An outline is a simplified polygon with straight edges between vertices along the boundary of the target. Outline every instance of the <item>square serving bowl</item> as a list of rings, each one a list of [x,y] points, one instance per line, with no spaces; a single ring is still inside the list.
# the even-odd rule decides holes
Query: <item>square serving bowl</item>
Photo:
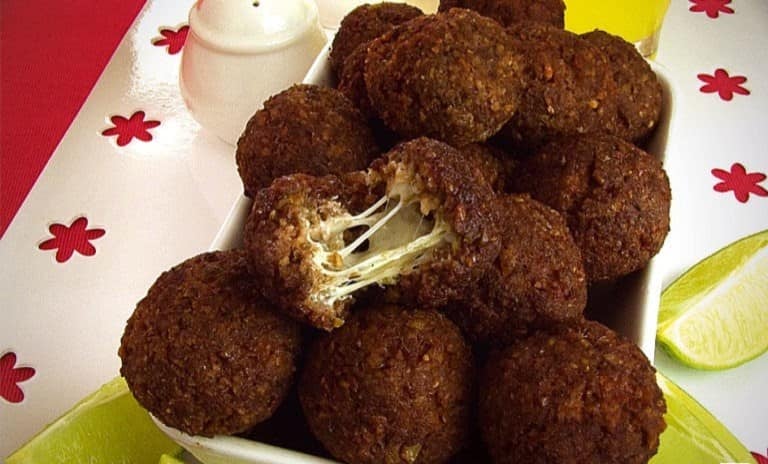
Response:
[[[630,275],[611,285],[591,287],[587,315],[600,321],[634,341],[653,362],[656,326],[662,279],[658,256],[646,268]],[[336,462],[306,453],[244,438],[229,436],[218,436],[211,438],[191,436],[164,425],[155,419],[158,426],[171,438],[204,464],[332,464]],[[645,148],[663,162],[666,156],[666,147],[674,112],[675,94],[670,80],[665,69],[651,61],[650,65],[658,77],[663,89],[663,109],[658,126]],[[211,250],[221,250],[235,248],[242,244],[241,233],[251,207],[251,200],[242,195],[235,202],[211,246]],[[328,86],[334,84],[328,60],[330,47],[326,47],[319,55],[305,77],[304,83]]]

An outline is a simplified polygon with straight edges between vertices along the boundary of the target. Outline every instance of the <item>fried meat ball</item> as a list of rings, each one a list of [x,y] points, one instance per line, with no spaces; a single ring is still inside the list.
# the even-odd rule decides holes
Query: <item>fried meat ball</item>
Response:
[[[480,377],[479,422],[483,439],[495,463],[590,463],[613,464],[645,463],[655,454],[659,444],[659,436],[666,426],[663,417],[666,407],[662,394],[655,380],[655,370],[637,346],[597,322],[586,321],[578,325],[565,327],[553,332],[539,332],[494,354],[484,367]]]
[[[517,108],[522,85],[521,81],[519,57],[503,27],[496,22],[473,11],[453,8],[450,12],[418,17],[390,31],[372,42],[368,48],[364,76],[369,98],[378,115],[394,131],[407,138],[426,136],[441,140],[457,147],[486,140],[496,133],[509,119]]]
[[[517,40],[524,59],[525,89],[517,112],[498,135],[508,146],[530,153],[553,138],[600,131],[605,114],[615,114],[614,94],[616,85],[613,80],[608,56],[598,48],[574,33],[546,24],[518,24],[508,29]]]
[[[316,340],[309,350],[306,363],[299,382],[299,397],[311,430],[333,456],[345,462],[359,464],[370,463],[437,464],[446,462],[466,444],[469,435],[474,371],[471,351],[457,327],[435,310],[408,310],[395,306],[367,307],[355,312],[345,326]]]
[[[339,73],[339,80],[337,89],[345,95],[352,103],[356,105],[363,115],[369,118],[375,117],[376,113],[372,106],[369,98],[364,78],[365,64],[368,48],[368,42],[359,46],[351,53],[342,66]]]
[[[565,5],[563,0],[441,0],[438,11],[443,12],[455,7],[471,9],[496,20],[506,27],[519,22],[538,22],[547,23],[560,28],[564,28],[564,19]]]
[[[487,181],[495,192],[502,193],[507,190],[507,185],[517,166],[517,160],[502,150],[486,143],[474,143],[463,147],[459,150],[467,162],[467,168],[478,170],[477,174]]]
[[[655,73],[647,62],[632,44],[619,37],[600,30],[596,30],[580,36],[600,49],[608,56],[613,79],[616,84],[616,111],[604,113],[601,131],[621,137],[626,140],[638,142],[649,136],[659,121],[662,105],[662,88]]]
[[[369,125],[379,146],[385,150],[391,149],[399,142],[403,141],[401,137],[389,128],[378,118],[377,114],[370,101],[364,78],[364,74],[368,43],[357,47],[353,53],[346,60],[341,70],[337,87],[361,112],[369,121]]]
[[[342,93],[335,89],[300,83],[268,99],[263,106],[249,121],[237,144],[236,158],[239,174],[243,182],[245,194],[252,197],[258,190],[267,186],[277,177],[298,172],[320,176],[328,174],[339,174],[365,168],[380,152],[366,119]]]
[[[587,299],[587,284],[580,252],[569,232],[566,224],[560,213],[525,195],[502,195],[495,201],[499,211],[502,242],[502,248],[496,261],[486,274],[462,300],[446,309],[450,318],[461,327],[470,340],[485,346],[503,346],[538,329],[547,328],[556,324],[576,321],[581,318]]]
[[[350,11],[342,20],[338,30],[333,40],[329,58],[332,71],[338,76],[346,60],[357,47],[373,40],[397,26],[423,14],[419,8],[402,3],[386,2],[372,4],[363,4]]]
[[[668,178],[659,160],[632,144],[614,136],[593,134],[557,140],[543,147],[537,154],[521,163],[515,177],[515,190],[530,193],[532,197],[550,206],[565,216],[571,232],[582,253],[588,280],[592,282],[613,280],[645,267],[650,260],[660,249],[669,230],[669,215],[671,196]]]
[[[188,434],[209,436],[244,432],[271,416],[286,395],[292,383],[297,359],[301,348],[301,333],[298,324],[272,309],[260,296],[249,275],[245,253],[241,250],[205,253],[189,259],[162,274],[139,303],[126,326],[119,351],[122,362],[121,372],[138,402],[164,423]]]
[[[499,251],[499,236],[489,203],[494,194],[489,186],[465,169],[462,155],[445,143],[423,138],[401,144],[373,163],[368,171],[349,174],[343,181],[333,176],[319,178],[303,175],[286,176],[277,180],[268,188],[258,192],[244,230],[244,238],[256,280],[267,298],[294,317],[321,329],[330,330],[342,325],[357,291],[371,285],[396,285],[406,299],[428,307],[438,307],[455,298],[482,276]]]

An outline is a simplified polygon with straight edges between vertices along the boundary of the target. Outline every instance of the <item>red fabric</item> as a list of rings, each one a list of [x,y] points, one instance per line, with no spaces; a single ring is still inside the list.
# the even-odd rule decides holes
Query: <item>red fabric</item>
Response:
[[[143,7],[145,0],[96,1],[91,0],[44,1],[40,0],[1,0],[0,5],[0,73],[2,80],[0,91],[0,238],[4,234],[13,218],[129,27]]]

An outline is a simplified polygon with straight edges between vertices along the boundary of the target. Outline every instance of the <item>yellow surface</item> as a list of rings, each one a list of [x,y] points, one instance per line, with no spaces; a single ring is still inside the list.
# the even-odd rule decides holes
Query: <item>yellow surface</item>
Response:
[[[702,406],[679,387],[661,374],[657,372],[657,380],[666,400],[667,410],[665,417],[667,428],[661,436],[658,453],[650,460],[650,464],[718,464],[730,462],[734,463],[755,464],[754,459],[742,443]]]
[[[166,454],[163,454],[160,458],[158,464],[184,464],[184,461],[179,457]]]
[[[138,404],[129,391],[123,378],[117,377],[84,399],[6,459],[6,464],[65,464],[76,463],[99,464],[157,464],[161,454],[176,455],[182,449],[164,435],[155,425],[146,411]]]

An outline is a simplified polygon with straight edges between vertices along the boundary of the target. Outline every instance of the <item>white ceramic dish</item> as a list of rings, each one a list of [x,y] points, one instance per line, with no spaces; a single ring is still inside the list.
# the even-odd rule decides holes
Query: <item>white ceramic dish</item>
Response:
[[[662,274],[658,255],[645,269],[625,278],[619,284],[590,289],[590,314],[631,339],[642,349],[649,359],[653,360],[657,314],[661,288]],[[243,438],[223,436],[211,438],[190,436],[155,421],[165,433],[205,464],[331,464],[333,461]],[[647,146],[648,151],[663,161],[666,156],[666,147],[674,112],[675,92],[664,68],[651,62],[652,67],[658,76],[664,90],[664,107],[658,128]],[[241,231],[250,209],[251,201],[243,196],[237,199],[211,246],[213,250],[235,248],[241,244]],[[330,85],[333,79],[327,61],[329,49],[327,46],[316,59],[303,82],[321,85]]]
[[[267,98],[302,78],[309,67],[326,44],[327,38],[320,24],[317,6],[312,0],[272,0],[257,2],[222,0],[197,1],[190,10],[189,19],[190,32],[182,53],[179,83],[184,102],[195,119],[204,127],[232,146],[236,143],[248,120]]]

